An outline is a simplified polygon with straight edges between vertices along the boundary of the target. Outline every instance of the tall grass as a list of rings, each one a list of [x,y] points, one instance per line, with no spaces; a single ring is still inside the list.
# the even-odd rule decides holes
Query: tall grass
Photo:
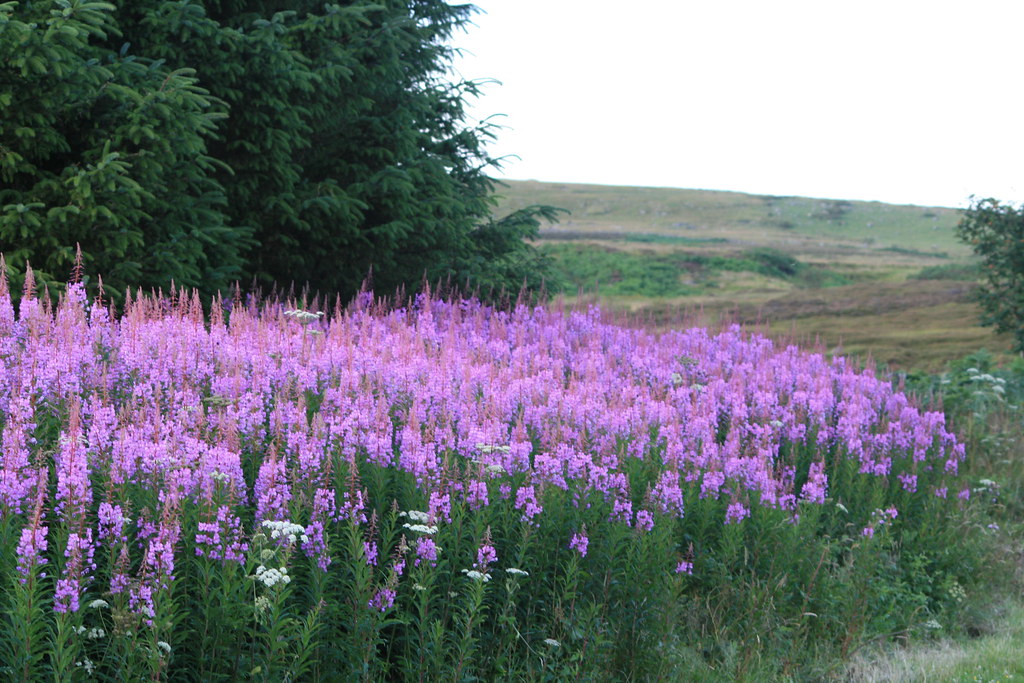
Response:
[[[366,293],[327,314],[295,304],[218,302],[207,318],[194,296],[132,297],[119,317],[72,285],[56,305],[32,295],[31,278],[16,315],[0,281],[0,420],[4,464],[0,480],[1,672],[11,678],[93,677],[99,680],[638,680],[700,676],[754,680],[821,675],[865,644],[957,618],[959,602],[974,590],[989,505],[960,474],[966,453],[938,412],[925,412],[871,373],[731,328],[716,336],[700,328],[655,335],[603,323],[599,311],[571,312],[521,306],[505,311],[424,295],[398,309]]]

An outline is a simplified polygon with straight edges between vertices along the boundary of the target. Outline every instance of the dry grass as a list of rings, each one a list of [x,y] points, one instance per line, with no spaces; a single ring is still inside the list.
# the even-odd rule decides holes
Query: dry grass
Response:
[[[1024,680],[1024,659],[1021,655],[1020,648],[1024,635],[1024,607],[1016,603],[1006,608],[992,625],[992,631],[970,640],[952,640],[945,638],[907,648],[896,647],[870,649],[858,653],[847,667],[842,680],[851,683],[957,683],[975,681],[987,683]]]

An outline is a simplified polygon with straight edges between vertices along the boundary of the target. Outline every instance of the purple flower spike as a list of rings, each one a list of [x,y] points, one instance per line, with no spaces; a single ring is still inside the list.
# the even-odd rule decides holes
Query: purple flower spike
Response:
[[[741,522],[744,518],[749,517],[750,513],[749,509],[737,500],[729,505],[726,512],[725,523],[728,524]]]
[[[581,557],[585,557],[587,554],[589,540],[585,532],[583,533],[574,534],[570,540],[569,544],[569,548],[578,552]]]

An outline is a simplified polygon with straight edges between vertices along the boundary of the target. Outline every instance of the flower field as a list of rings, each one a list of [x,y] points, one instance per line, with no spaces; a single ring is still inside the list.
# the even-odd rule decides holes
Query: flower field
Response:
[[[0,288],[0,417],[3,465],[0,481],[0,599],[5,617],[0,653],[2,676],[28,680],[63,675],[101,680],[646,680],[705,670],[756,676],[765,647],[776,652],[771,676],[797,671],[822,647],[844,655],[866,639],[943,617],[970,584],[972,565],[960,541],[970,526],[971,490],[959,473],[966,454],[940,413],[923,411],[874,373],[732,329],[688,329],[658,335],[604,323],[599,313],[519,306],[508,311],[421,295],[404,307],[388,306],[368,293],[326,315],[291,303],[216,304],[209,316],[190,295],[134,296],[117,316],[72,285],[56,304],[27,293],[14,308],[4,283]]]

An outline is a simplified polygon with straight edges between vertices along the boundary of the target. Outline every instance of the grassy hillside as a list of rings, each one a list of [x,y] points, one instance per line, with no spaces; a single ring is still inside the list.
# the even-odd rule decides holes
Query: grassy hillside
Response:
[[[793,197],[760,196],[716,191],[579,185],[510,180],[500,192],[499,214],[532,204],[550,204],[571,211],[561,223],[543,228],[538,246],[555,262],[556,280],[550,287],[573,303],[581,298],[599,301],[604,308],[636,314],[638,319],[657,326],[679,325],[681,321],[760,323],[771,336],[874,360],[894,368],[940,370],[947,361],[982,348],[1006,353],[1010,343],[977,324],[978,311],[971,297],[976,269],[970,250],[954,237],[960,211],[944,208]]]

